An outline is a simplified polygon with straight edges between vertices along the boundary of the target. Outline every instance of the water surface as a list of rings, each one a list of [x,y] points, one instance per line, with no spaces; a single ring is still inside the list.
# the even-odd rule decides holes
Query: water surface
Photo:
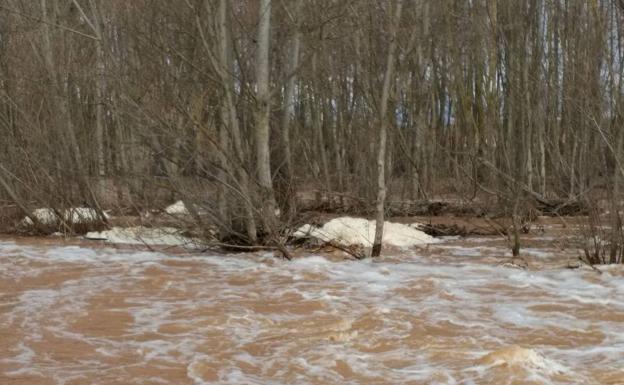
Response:
[[[310,255],[288,262],[266,255],[182,255],[45,243],[0,241],[0,383],[25,385],[124,384],[562,384],[624,384],[624,282],[621,268],[609,267],[601,276],[589,270],[569,270],[560,267],[573,255],[550,246],[546,238],[524,252],[533,263],[531,272],[498,266],[506,251],[503,243],[486,237],[473,240],[450,240],[422,249],[399,252],[376,261],[347,261],[328,256]],[[510,347],[522,347],[533,355],[513,361],[483,356]]]

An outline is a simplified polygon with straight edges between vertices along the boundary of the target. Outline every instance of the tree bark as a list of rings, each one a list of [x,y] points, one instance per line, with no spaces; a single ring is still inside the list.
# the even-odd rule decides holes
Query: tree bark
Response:
[[[228,6],[229,0],[220,0],[218,13],[219,17],[218,22],[219,48],[218,61],[215,65],[216,70],[219,75],[223,87],[224,97],[221,113],[222,130],[228,128],[231,135],[237,160],[235,167],[237,171],[240,192],[243,200],[245,227],[249,242],[253,244],[257,242],[257,229],[249,183],[249,176],[243,165],[245,157],[243,149],[238,117],[234,100],[234,93],[230,73],[232,69],[232,57],[228,24],[229,19],[228,14],[229,10]],[[229,167],[226,161],[222,160],[222,167]],[[221,137],[223,145],[225,138]]]
[[[290,43],[289,54],[286,73],[287,79],[283,100],[281,125],[282,143],[284,154],[284,164],[286,180],[287,196],[287,204],[288,208],[292,213],[295,208],[296,198],[295,196],[296,190],[294,184],[294,177],[292,159],[290,133],[290,126],[292,118],[294,114],[295,98],[295,88],[297,79],[296,72],[298,72],[301,41],[300,25],[302,16],[301,12],[303,0],[297,0],[295,7],[295,31]]]
[[[381,253],[385,216],[386,186],[385,167],[387,136],[387,129],[388,121],[387,114],[396,56],[397,44],[397,33],[401,17],[402,5],[402,0],[397,0],[396,2],[394,15],[391,21],[390,32],[390,44],[388,50],[386,61],[386,67],[379,109],[379,146],[377,160],[377,171],[378,177],[376,211],[376,224],[374,241],[371,253],[371,257],[378,257]]]
[[[276,230],[276,215],[275,210],[276,206],[272,182],[269,145],[270,137],[270,121],[271,99],[269,79],[270,75],[270,60],[269,56],[271,36],[271,0],[261,0],[259,12],[260,16],[257,38],[256,75],[256,85],[257,89],[256,98],[255,128],[256,150],[256,162],[260,194],[263,221],[267,234],[273,234]]]

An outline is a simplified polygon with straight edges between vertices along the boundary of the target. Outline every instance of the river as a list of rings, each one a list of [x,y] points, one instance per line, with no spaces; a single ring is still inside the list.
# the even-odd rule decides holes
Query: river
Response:
[[[624,384],[624,270],[617,266],[605,267],[600,275],[590,269],[567,269],[562,267],[577,251],[560,249],[551,237],[534,238],[531,247],[523,250],[531,262],[531,270],[508,268],[498,264],[507,252],[505,244],[493,238],[451,239],[424,248],[398,252],[374,261],[347,261],[332,255],[302,255],[290,263],[266,254],[213,255],[154,252],[64,243],[60,241],[0,240],[0,383],[25,385],[204,384]]]

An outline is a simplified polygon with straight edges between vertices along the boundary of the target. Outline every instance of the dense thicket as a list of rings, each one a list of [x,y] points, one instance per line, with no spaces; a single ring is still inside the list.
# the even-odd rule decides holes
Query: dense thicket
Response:
[[[450,193],[470,198],[479,190],[510,201],[520,193],[536,196],[577,197],[597,186],[617,186],[622,148],[623,43],[621,7],[617,0],[404,0],[399,21],[394,18],[395,1],[351,0],[228,1],[222,0],[3,0],[0,4],[0,191],[6,203],[28,211],[37,206],[75,205],[144,207],[179,198],[198,204],[193,216],[239,230],[252,241],[257,231],[278,226],[271,209],[277,204],[285,216],[296,212],[295,192],[316,190],[357,197],[373,204],[377,188],[378,127],[387,126],[386,181],[390,200],[431,198]],[[380,115],[382,93],[394,27],[396,31],[396,59],[390,80],[389,107]]]

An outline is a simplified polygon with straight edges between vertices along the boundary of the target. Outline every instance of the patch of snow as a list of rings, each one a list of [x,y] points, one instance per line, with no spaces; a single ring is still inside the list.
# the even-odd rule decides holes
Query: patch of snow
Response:
[[[180,200],[170,205],[165,208],[165,212],[170,215],[177,216],[183,216],[190,215],[190,211],[183,201]],[[196,212],[200,215],[206,215],[208,212],[204,206],[197,204],[192,204],[192,205]]]
[[[56,214],[53,209],[47,208],[42,208],[36,209],[30,215],[35,218],[42,224],[48,225],[52,225],[56,223],[58,219]],[[34,224],[30,217],[25,217],[22,221],[23,224],[30,225]]]
[[[298,238],[313,237],[327,242],[332,240],[347,245],[362,245],[368,247],[372,246],[374,239],[376,222],[373,220],[367,220],[362,218],[340,217],[331,220],[320,228],[307,224],[300,227],[293,235]],[[433,237],[408,225],[390,222],[385,222],[382,242],[386,245],[406,248],[417,245],[432,243],[436,241]]]
[[[186,206],[183,201],[180,200],[165,208],[165,212],[168,214],[173,215],[189,215],[189,212]]]
[[[99,221],[99,215],[95,209],[83,207],[77,207],[58,211],[63,221],[73,224],[90,223]],[[59,217],[53,208],[40,208],[34,210],[31,215],[44,225],[56,225],[59,221]],[[33,222],[30,217],[26,217],[21,221],[22,225],[32,226]],[[105,218],[109,218],[108,214],[104,213]]]
[[[99,216],[96,210],[91,208],[78,207],[76,208],[71,208],[63,212],[64,220],[73,223],[87,223],[97,221],[99,220]],[[103,213],[104,217],[108,219],[109,217],[107,213]]]
[[[98,232],[88,232],[85,236],[86,239],[95,240],[103,240],[111,243],[122,244],[161,246],[189,246],[197,244],[196,240],[182,235],[179,229],[167,227],[161,227],[151,228],[140,226],[134,227],[114,227],[109,230]]]

